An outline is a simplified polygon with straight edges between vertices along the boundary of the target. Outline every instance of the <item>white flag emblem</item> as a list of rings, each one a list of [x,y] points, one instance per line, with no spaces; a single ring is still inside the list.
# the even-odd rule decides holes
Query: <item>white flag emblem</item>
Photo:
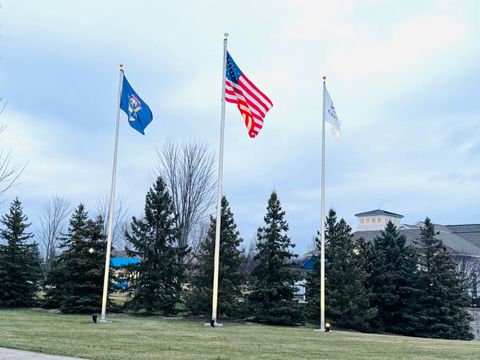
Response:
[[[336,140],[339,140],[341,136],[340,127],[340,122],[337,116],[335,108],[330,96],[325,86],[324,88],[325,94],[324,115],[324,119],[331,124],[332,128],[332,134],[335,136]]]

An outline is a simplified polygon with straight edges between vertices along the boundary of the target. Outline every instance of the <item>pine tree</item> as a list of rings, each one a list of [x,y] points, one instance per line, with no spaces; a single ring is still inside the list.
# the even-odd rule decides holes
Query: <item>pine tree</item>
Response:
[[[326,220],[326,245],[325,249],[326,255],[326,318],[338,327],[362,330],[368,329],[369,322],[376,314],[376,310],[370,306],[370,295],[366,288],[367,274],[365,270],[364,250],[362,246],[357,246],[353,241],[353,237],[350,226],[342,219],[337,223],[336,212],[331,209]],[[315,262],[313,271],[307,273],[307,288],[306,292],[308,305],[308,314],[310,319],[319,321],[319,299],[320,291],[319,287],[320,265],[318,257]],[[316,241],[317,249],[320,250],[320,240],[317,236]]]
[[[295,285],[298,275],[294,267],[293,258],[298,257],[291,250],[294,246],[287,234],[288,225],[285,219],[285,212],[282,208],[276,192],[273,191],[268,202],[266,217],[264,217],[265,225],[257,230],[257,248],[258,254],[255,258],[258,262],[252,273],[253,289],[249,299],[254,319],[258,321],[273,323],[303,323],[303,318],[299,305],[295,300],[295,293],[297,289]]]
[[[0,237],[7,243],[4,245],[0,245],[0,306],[15,307],[30,306],[35,303],[35,298],[38,288],[38,283],[41,276],[41,268],[38,244],[34,243],[28,243],[28,240],[32,238],[34,234],[26,232],[30,224],[26,215],[23,214],[23,207],[17,197],[11,204],[9,212],[1,217],[0,222],[4,227],[0,232]]]
[[[240,300],[242,296],[241,287],[245,280],[243,275],[239,271],[241,265],[243,260],[243,255],[239,247],[242,240],[235,224],[234,217],[226,197],[222,197],[221,220],[220,247],[218,302],[218,316],[230,318],[237,318],[242,317]],[[216,229],[216,219],[211,216],[211,222],[206,239],[202,242],[199,253],[197,256],[197,262],[194,266],[194,275],[191,280],[191,290],[188,294],[187,299],[187,306],[193,315],[209,316],[212,308],[213,267]]]
[[[106,242],[103,232],[103,220],[100,216],[96,220],[89,219],[84,205],[80,204],[73,213],[70,220],[67,234],[62,238],[60,246],[63,250],[55,259],[47,278],[47,287],[45,305],[51,307],[59,307],[63,313],[94,313],[100,311],[103,288]]]
[[[421,235],[418,245],[419,281],[420,293],[418,297],[420,325],[416,335],[420,336],[451,339],[472,339],[473,335],[469,325],[470,317],[466,309],[469,304],[468,296],[465,283],[456,271],[455,265],[441,240],[435,237],[435,229],[430,219],[426,218],[421,231]]]
[[[321,235],[318,231],[315,240],[315,257],[312,271],[306,272],[306,287],[305,292],[307,303],[306,316],[310,321],[320,322],[320,316],[320,267]],[[336,214],[331,208],[325,222],[325,242],[328,243],[335,232],[336,218]],[[325,245],[325,250],[328,248]],[[326,258],[325,262],[327,262]]]
[[[134,267],[137,274],[133,298],[127,305],[138,311],[144,309],[147,313],[160,312],[165,315],[176,314],[176,306],[179,302],[185,273],[183,259],[187,252],[187,248],[178,246],[179,231],[175,224],[174,206],[162,177],[158,177],[153,186],[146,195],[144,216],[141,220],[133,217],[130,232],[126,231],[126,238],[133,248],[128,251],[129,256],[141,258],[141,263]]]
[[[406,245],[406,238],[398,233],[396,227],[393,223],[389,222],[380,236],[376,237],[371,251],[367,252],[369,264],[368,264],[370,275],[367,281],[367,287],[372,291],[372,305],[378,309],[378,315],[372,322],[372,328],[383,331],[409,335],[414,335],[418,324],[418,320],[416,315],[417,309],[416,297],[418,292],[416,288],[417,277],[416,272],[416,258],[414,248]]]

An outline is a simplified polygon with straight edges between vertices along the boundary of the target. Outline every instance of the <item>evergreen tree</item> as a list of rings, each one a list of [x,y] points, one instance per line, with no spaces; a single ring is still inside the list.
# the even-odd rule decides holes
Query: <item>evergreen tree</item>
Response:
[[[28,243],[28,240],[32,238],[34,234],[26,232],[30,224],[26,215],[23,214],[23,207],[17,197],[11,204],[9,212],[1,217],[0,222],[4,227],[0,232],[0,238],[4,240],[6,244],[0,246],[0,306],[17,307],[34,305],[38,286],[38,282],[41,277],[41,268],[38,244],[34,243]]]
[[[294,246],[287,234],[288,225],[285,219],[285,213],[282,209],[276,192],[273,191],[268,202],[266,217],[264,217],[265,225],[257,230],[257,249],[258,253],[255,258],[258,262],[252,273],[253,290],[249,297],[249,302],[253,312],[253,316],[256,321],[262,321],[272,323],[303,323],[303,317],[298,304],[295,300],[295,282],[298,278],[292,258],[298,257],[291,250]]]
[[[326,256],[326,318],[333,322],[335,326],[360,330],[366,330],[370,321],[376,314],[376,310],[370,306],[370,295],[366,288],[367,274],[365,270],[365,257],[363,246],[354,244],[350,226],[342,219],[338,223],[335,211],[331,209],[326,220],[326,244],[325,248]],[[307,272],[307,288],[306,292],[308,304],[308,314],[311,320],[319,321],[320,269],[320,263],[318,257],[315,262],[313,271]],[[320,238],[316,237],[317,250],[320,250]]]
[[[370,275],[367,281],[367,287],[372,291],[372,305],[378,309],[378,315],[372,322],[372,328],[383,331],[409,335],[415,335],[418,322],[416,297],[419,293],[416,289],[416,258],[414,248],[406,245],[406,238],[398,233],[396,226],[389,221],[384,231],[374,239],[373,247],[367,253],[369,262],[368,267]]]
[[[241,265],[243,260],[243,255],[239,247],[242,240],[239,233],[226,197],[222,198],[221,218],[220,251],[218,300],[218,316],[230,318],[237,318],[242,317],[240,298],[242,297],[241,286],[244,282],[244,277],[239,271]],[[206,239],[202,242],[199,253],[197,256],[197,262],[194,266],[194,275],[191,280],[191,290],[187,297],[187,306],[193,315],[210,316],[212,306],[213,268],[214,258],[216,227],[216,219],[211,216],[211,222]]]
[[[179,301],[185,272],[183,259],[187,252],[185,247],[178,246],[179,231],[175,224],[174,206],[162,177],[158,177],[152,188],[147,192],[144,212],[144,216],[141,220],[133,217],[130,232],[126,231],[126,238],[133,248],[128,251],[129,256],[141,258],[141,263],[133,267],[137,274],[133,298],[127,305],[137,310],[143,309],[147,312],[160,312],[165,315],[176,314],[176,305]]]
[[[103,232],[103,220],[100,216],[96,220],[89,219],[84,205],[80,204],[73,213],[70,220],[67,234],[62,238],[60,246],[63,250],[55,259],[47,278],[45,305],[52,307],[59,307],[63,313],[92,313],[100,311],[103,288],[106,242]]]
[[[435,229],[430,219],[427,217],[421,230],[421,236],[418,245],[419,283],[420,293],[418,297],[420,325],[416,335],[427,337],[454,339],[473,339],[469,324],[471,318],[465,308],[469,306],[469,301],[465,283],[456,272],[455,265],[441,240],[435,237]]]

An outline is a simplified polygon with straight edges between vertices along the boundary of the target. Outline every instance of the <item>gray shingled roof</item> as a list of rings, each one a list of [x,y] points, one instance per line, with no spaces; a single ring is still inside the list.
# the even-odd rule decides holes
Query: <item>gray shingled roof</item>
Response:
[[[364,216],[383,215],[390,216],[399,218],[403,218],[405,216],[391,212],[385,211],[386,210],[377,209],[379,210],[375,210],[359,213],[355,214],[355,216]]]
[[[480,257],[480,246],[464,238],[450,229],[451,226],[435,225],[435,228],[437,232],[437,237],[441,239],[449,251],[453,255],[463,255]],[[419,227],[407,225],[408,228],[398,230],[398,232],[406,237],[407,243],[412,245],[420,239],[420,231]],[[364,238],[367,241],[373,241],[375,237],[380,235],[380,231],[358,231],[354,233],[354,239]],[[480,242],[479,238],[476,239]],[[478,226],[480,230],[480,225],[478,225]]]
[[[449,230],[473,244],[480,247],[480,224],[467,224],[463,225],[445,225]]]

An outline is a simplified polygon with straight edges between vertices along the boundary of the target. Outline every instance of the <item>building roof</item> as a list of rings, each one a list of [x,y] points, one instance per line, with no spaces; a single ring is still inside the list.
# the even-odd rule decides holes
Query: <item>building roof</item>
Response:
[[[479,232],[478,232],[474,242],[466,239],[459,233],[453,231],[449,228],[454,226],[449,225],[447,226],[435,224],[436,236],[442,240],[444,244],[452,255],[463,255],[467,256],[480,257],[480,245],[477,245],[476,242],[480,244],[480,225],[478,225]],[[407,244],[414,245],[420,240],[420,225],[403,225],[398,228],[398,232],[406,237]],[[354,233],[354,239],[356,240],[362,238],[366,241],[373,241],[376,236],[380,236],[381,232],[380,230],[378,231],[358,231]],[[473,232],[465,232],[465,234],[471,235]]]
[[[452,232],[473,244],[480,247],[480,224],[465,224],[461,225],[446,225],[445,227],[452,231]]]
[[[111,256],[121,258],[128,257],[127,252],[126,250],[120,250],[114,249],[112,248]]]
[[[376,210],[375,210],[359,213],[355,214],[356,217],[368,216],[381,215],[395,217],[399,218],[403,218],[404,216],[402,215],[387,211],[379,209]]]

